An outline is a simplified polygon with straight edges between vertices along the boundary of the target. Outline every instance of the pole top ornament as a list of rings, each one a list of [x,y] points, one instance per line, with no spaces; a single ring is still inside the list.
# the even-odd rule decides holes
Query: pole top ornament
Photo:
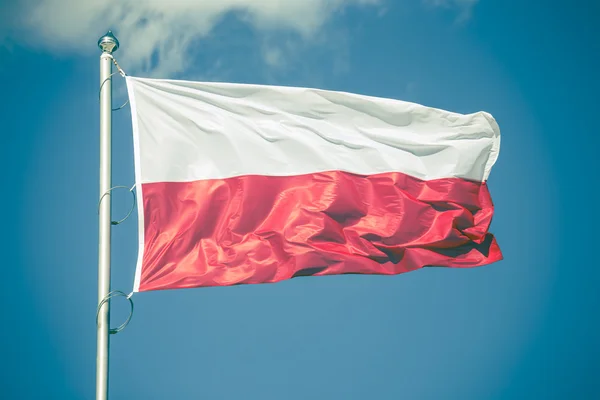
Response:
[[[110,30],[98,40],[98,47],[103,51],[101,52],[111,54],[119,49],[119,42]]]

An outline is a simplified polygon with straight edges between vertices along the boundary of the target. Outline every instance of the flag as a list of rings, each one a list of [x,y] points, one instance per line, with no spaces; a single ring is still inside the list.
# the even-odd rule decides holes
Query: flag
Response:
[[[494,118],[484,111],[465,115],[397,100],[326,90],[246,84],[212,83],[126,77],[131,106],[139,219],[139,254],[133,291],[138,291],[277,282],[299,276],[349,274],[398,274],[429,266],[450,267],[477,267],[503,259],[494,236],[488,231],[493,215],[493,205],[486,181],[500,151],[500,130]]]

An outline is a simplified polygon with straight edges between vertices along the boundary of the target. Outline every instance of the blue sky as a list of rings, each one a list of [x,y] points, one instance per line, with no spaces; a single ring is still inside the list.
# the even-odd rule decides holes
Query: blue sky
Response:
[[[491,0],[269,1],[175,2],[167,8],[157,1],[87,2],[44,0],[0,4],[0,72],[3,76],[2,119],[3,222],[3,274],[0,285],[3,306],[0,352],[3,399],[93,399],[95,379],[98,165],[98,37],[112,28],[122,43],[115,57],[130,75],[319,87],[407,100],[464,113],[486,110],[495,116],[503,132],[501,154],[488,182],[497,209],[492,227],[506,260],[489,266],[467,270],[429,269],[392,277],[358,276],[300,278],[276,284],[139,293],[134,296],[136,310],[130,326],[111,340],[111,398],[170,399],[585,399],[600,398],[599,341],[600,271],[593,250],[597,238],[596,183],[600,79],[599,4],[592,1],[527,1],[515,3]],[[130,292],[137,253],[136,217],[113,229],[113,288]],[[127,108],[113,116],[113,184],[132,186],[134,182],[130,114]],[[130,199],[125,192],[114,194],[114,216],[126,214]],[[126,316],[127,304],[121,298],[113,302],[113,326]],[[125,100],[124,82],[115,80],[115,104]]]

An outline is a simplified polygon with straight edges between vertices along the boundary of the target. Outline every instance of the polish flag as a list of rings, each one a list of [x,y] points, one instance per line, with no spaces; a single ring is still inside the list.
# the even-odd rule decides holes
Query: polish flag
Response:
[[[397,100],[315,89],[224,83],[208,83],[127,77],[134,139],[136,185],[139,202],[139,255],[133,291],[140,291],[277,282],[299,276],[349,274],[399,274],[429,266],[450,267],[477,267],[503,259],[494,236],[488,232],[493,214],[493,205],[486,182],[500,151],[500,130],[494,118],[485,111],[464,115]]]

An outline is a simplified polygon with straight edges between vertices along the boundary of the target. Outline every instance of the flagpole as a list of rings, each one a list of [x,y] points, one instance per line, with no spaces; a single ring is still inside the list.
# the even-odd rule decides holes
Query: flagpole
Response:
[[[118,49],[120,43],[109,30],[97,43],[102,52],[100,59],[100,170],[100,190],[101,202],[99,208],[99,244],[98,267],[98,305],[110,292],[111,235],[111,177],[112,94],[112,53]],[[109,364],[109,344],[110,302],[106,301],[98,312],[97,338],[96,379],[96,400],[108,400]]]

